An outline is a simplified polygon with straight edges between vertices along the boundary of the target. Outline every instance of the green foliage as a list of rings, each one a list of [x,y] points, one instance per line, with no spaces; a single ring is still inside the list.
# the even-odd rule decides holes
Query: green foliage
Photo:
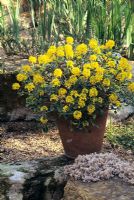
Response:
[[[111,123],[108,125],[106,133],[106,138],[111,144],[121,146],[126,149],[130,149],[130,150],[134,151],[134,122],[133,120],[131,121],[127,124],[120,123],[120,124]]]
[[[25,52],[25,54],[31,54],[26,48],[26,43],[28,43],[30,48],[32,49],[32,53],[36,54],[43,52],[47,48],[50,43],[58,43],[60,35],[68,35],[73,36],[76,40],[81,41],[85,41],[90,38],[94,37],[98,38],[101,42],[105,42],[108,39],[114,39],[116,42],[119,48],[121,47],[127,37],[127,45],[131,44],[133,39],[132,39],[134,30],[133,29],[134,11],[133,4],[131,0],[89,0],[91,1],[83,0],[33,0],[28,0],[30,9],[31,18],[33,26],[30,32],[32,38],[31,42],[27,41],[22,41],[20,37],[20,4],[21,0],[17,0],[15,5],[12,0],[8,0],[7,10],[6,14],[10,16],[10,26],[7,26],[4,13],[5,11],[0,5],[0,9],[2,14],[0,18],[0,27],[3,34],[0,41],[4,41],[5,45],[3,44],[4,49],[10,50],[10,54],[15,49],[17,53],[20,51]]]

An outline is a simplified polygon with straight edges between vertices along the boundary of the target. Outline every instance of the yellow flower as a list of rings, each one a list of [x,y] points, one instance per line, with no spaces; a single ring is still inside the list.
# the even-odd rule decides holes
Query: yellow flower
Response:
[[[58,96],[54,94],[53,93],[50,97],[50,101],[58,101]]]
[[[129,64],[127,59],[122,57],[119,62],[118,69],[121,70],[125,70],[131,72],[132,70],[132,66]]]
[[[104,86],[109,87],[110,85],[110,80],[107,78],[105,78],[102,83]]]
[[[64,84],[65,86],[65,87],[69,88],[73,85],[72,84],[69,80],[66,80]]]
[[[102,81],[103,77],[103,74],[97,73],[96,74],[94,77],[95,79],[95,83],[100,83],[98,82]]]
[[[92,55],[90,55],[89,60],[92,61],[96,61],[97,60],[97,56],[94,54]]]
[[[69,109],[70,108],[66,105],[65,105],[62,110],[64,111],[62,112],[67,112]]]
[[[119,66],[124,67],[125,68],[128,64],[128,60],[126,58],[122,57],[119,61]]]
[[[52,60],[47,54],[43,54],[45,55],[39,55],[38,60],[39,64],[47,64],[53,61]]]
[[[46,106],[42,106],[40,109],[40,111],[47,111],[48,109],[48,107]]]
[[[117,100],[117,102],[116,100],[114,104],[118,107],[122,106],[121,105],[121,102]]]
[[[28,59],[30,63],[35,64],[37,62],[37,58],[33,56],[29,56],[29,59]]]
[[[78,76],[79,76],[81,71],[80,71],[79,67],[72,67],[71,72],[73,75]]]
[[[114,69],[113,68],[109,69],[109,72],[114,75],[118,74],[116,73],[118,72]]]
[[[20,88],[20,84],[18,83],[13,83],[12,85],[12,89],[15,90],[19,90]]]
[[[92,49],[96,49],[94,48],[98,47],[98,41],[96,39],[92,39],[90,40],[89,41],[89,47]]]
[[[67,63],[67,67],[73,67],[74,66],[74,62],[70,60],[68,60]]]
[[[21,73],[17,75],[16,78],[19,82],[24,81],[27,79],[27,75],[25,74],[21,74]]]
[[[85,101],[80,98],[78,101],[78,108],[83,108],[85,105]]]
[[[96,97],[98,94],[98,90],[94,87],[92,87],[89,91],[89,96],[92,97]]]
[[[57,56],[60,57],[64,57],[65,56],[64,47],[65,46],[58,46],[56,52]]]
[[[113,94],[110,94],[109,99],[111,103],[115,103],[118,99],[118,97],[115,93],[111,93]]]
[[[76,46],[76,56],[83,55],[85,55],[87,53],[88,49],[86,44],[83,43]]]
[[[63,73],[61,69],[60,68],[56,68],[58,69],[55,69],[53,75],[56,77],[61,77]]]
[[[83,88],[82,91],[82,93],[87,94],[89,93],[87,92],[89,92],[87,88]]]
[[[46,124],[48,121],[46,118],[42,117],[41,116],[40,121],[42,124]]]
[[[89,105],[87,108],[88,113],[90,116],[93,112],[94,114],[95,108],[95,106],[93,105]]]
[[[53,86],[60,86],[61,84],[58,78],[54,78],[56,79],[53,79],[51,83],[52,83]]]
[[[128,89],[130,92],[134,92],[134,82],[133,82],[128,85]]]
[[[91,62],[91,67],[92,69],[96,69],[100,67],[98,66],[100,66],[98,62]]]
[[[89,78],[90,76],[90,69],[83,69],[82,73],[85,78]]]
[[[34,74],[33,77],[33,82],[36,84],[40,84],[44,83],[44,77],[39,74]]]
[[[93,85],[95,85],[96,81],[96,77],[95,76],[91,76],[89,81],[91,81],[89,82]]]
[[[111,60],[107,62],[107,65],[110,67],[115,67],[116,64],[115,61]]]
[[[70,44],[66,44],[65,47],[65,54],[67,59],[70,59],[74,57],[74,54],[72,46]]]
[[[106,55],[103,55],[102,57],[106,62],[107,60],[108,59]]]
[[[131,80],[133,76],[134,75],[130,72],[126,72],[128,73],[126,75],[128,80]]]
[[[90,63],[86,63],[83,65],[83,69],[90,69],[91,68],[91,64]]]
[[[47,52],[47,55],[51,57],[52,56],[55,54],[56,54],[56,46],[50,46]]]
[[[35,89],[35,86],[32,82],[30,83],[29,83],[25,85],[25,90],[26,88],[29,92],[33,91],[34,87]]]
[[[115,42],[112,40],[108,40],[105,45],[105,47],[111,49],[115,46]]]
[[[64,57],[65,55],[64,51],[62,50],[57,50],[56,54],[57,54],[58,57]]]
[[[73,104],[74,102],[74,98],[73,97],[69,95],[69,96],[66,97],[66,103],[70,103]]]
[[[58,95],[60,96],[64,96],[67,92],[68,91],[64,88],[60,88],[58,91]]]
[[[127,74],[125,73],[127,72],[123,72],[119,73],[116,77],[116,79],[120,81],[121,82],[125,80]]]
[[[32,70],[30,66],[29,65],[26,65],[22,66],[23,71],[27,72],[31,72]]]
[[[66,39],[66,43],[69,44],[73,44],[74,40],[72,37],[67,37]]]
[[[78,97],[79,95],[77,91],[78,90],[72,90],[70,93],[71,96]]]
[[[95,70],[98,75],[103,75],[105,70],[104,68],[100,67],[96,67],[96,69]]]
[[[101,50],[105,49],[105,45],[100,45],[100,49],[103,49]]]
[[[80,99],[85,100],[87,100],[87,94],[86,93],[82,93],[79,95]]]
[[[97,48],[93,49],[93,52],[97,54],[101,54],[101,50],[98,46]]]
[[[82,118],[82,112],[77,110],[75,111],[74,111],[73,115],[74,119],[78,120]]]
[[[62,45],[57,47],[57,51],[60,50],[64,51],[64,46]]]

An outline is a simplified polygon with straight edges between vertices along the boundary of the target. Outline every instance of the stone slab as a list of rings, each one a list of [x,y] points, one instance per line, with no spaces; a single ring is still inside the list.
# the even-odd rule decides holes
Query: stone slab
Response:
[[[63,200],[134,200],[134,186],[124,182],[121,180],[117,178],[114,178],[106,181],[102,181],[94,183],[83,183],[79,181],[75,181],[69,180],[64,190],[64,196]]]

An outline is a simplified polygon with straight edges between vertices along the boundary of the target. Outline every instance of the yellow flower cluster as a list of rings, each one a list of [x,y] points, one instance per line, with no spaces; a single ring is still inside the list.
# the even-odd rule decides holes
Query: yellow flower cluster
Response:
[[[61,69],[59,68],[58,68],[54,70],[54,76],[58,78],[59,77],[61,77],[63,73]]]
[[[80,75],[80,68],[78,67],[72,67],[71,71],[73,75],[78,76]]]
[[[46,106],[42,106],[40,109],[40,111],[47,111],[48,109],[48,107]]]
[[[20,88],[20,84],[19,83],[15,83],[12,85],[12,89],[15,90],[19,90]]]
[[[85,55],[87,53],[88,49],[87,45],[83,43],[81,45],[80,43],[77,47],[76,45],[76,55],[78,56]]]
[[[76,44],[73,38],[69,36],[66,39],[64,44],[56,46],[53,45],[49,47],[47,51],[37,57],[33,56],[29,56],[29,65],[24,65],[16,76],[17,82],[12,85],[12,90],[19,90],[23,86],[24,90],[31,98],[31,104],[35,103],[36,106],[43,115],[40,120],[43,124],[47,124],[47,113],[53,111],[62,117],[69,120],[79,128],[81,128],[89,125],[104,109],[108,109],[108,106],[112,106],[116,108],[121,105],[120,93],[122,89],[126,89],[131,92],[134,92],[134,83],[131,82],[132,76],[132,68],[126,58],[118,57],[113,53],[113,49],[116,43],[112,40],[108,40],[104,45],[100,45],[97,39],[91,38],[88,45],[84,43]]]
[[[35,64],[37,62],[37,58],[33,56],[30,56],[28,60],[29,60],[30,63]]]
[[[74,56],[74,54],[72,46],[70,44],[66,44],[64,48],[65,48],[65,54],[67,59],[72,59]]]
[[[67,92],[68,91],[64,88],[60,88],[58,91],[58,95],[60,96],[64,96]]]
[[[89,47],[92,49],[94,49],[98,47],[98,41],[94,39],[90,39],[92,40],[89,40]]]
[[[112,40],[108,40],[105,45],[105,49],[106,48],[112,49],[115,45],[115,42]]]
[[[41,116],[40,121],[42,124],[46,124],[48,121],[49,120],[43,117],[42,118]]]
[[[98,92],[96,88],[94,87],[90,89],[89,92],[89,96],[92,97],[96,97],[98,94]]]
[[[58,78],[54,78],[51,82],[51,83],[53,87],[58,86],[62,85],[61,84],[59,79]]]
[[[22,70],[27,73],[27,72],[31,72],[32,70],[30,66],[28,65],[24,65],[23,67],[22,65]]]
[[[67,37],[66,39],[66,43],[71,44],[73,44],[74,40],[72,37]]]
[[[88,113],[90,116],[93,112],[94,114],[95,108],[95,106],[93,105],[88,105],[87,108]]]
[[[75,111],[74,111],[73,115],[74,119],[78,120],[82,118],[82,112],[77,110]]]
[[[44,83],[44,77],[42,76],[38,73],[36,74],[34,74],[33,77],[33,83],[36,84],[40,84]]]
[[[19,73],[16,77],[17,81],[22,82],[20,81],[25,81],[27,79],[27,75],[25,74]]]
[[[38,63],[41,64],[47,64],[51,62],[53,60],[48,56],[50,55],[45,54],[44,55],[40,55],[38,58]]]
[[[66,105],[64,106],[63,107],[63,112],[67,112],[69,109],[70,108]]]
[[[35,86],[32,82],[30,83],[29,83],[25,85],[25,89],[27,89],[29,93],[30,92],[33,91],[35,87]]]
[[[128,85],[128,89],[130,92],[134,92],[134,82],[133,82]]]

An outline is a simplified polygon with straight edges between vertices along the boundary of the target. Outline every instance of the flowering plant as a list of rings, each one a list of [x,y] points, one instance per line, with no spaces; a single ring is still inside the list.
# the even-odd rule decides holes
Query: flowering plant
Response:
[[[12,89],[17,90],[23,88],[22,91],[28,93],[27,103],[37,111],[41,112],[42,116],[39,120],[43,123],[46,124],[48,120],[48,114],[54,111],[58,116],[70,121],[71,124],[78,128],[83,128],[90,125],[88,123],[94,123],[97,116],[100,115],[111,106],[115,109],[121,105],[122,101],[120,97],[121,91],[125,88],[131,92],[134,92],[134,82],[131,82],[132,74],[132,69],[127,59],[114,52],[115,41],[109,39],[104,45],[100,45],[96,39],[89,40],[89,44],[82,43],[80,44],[74,43],[74,39],[71,37],[66,37],[66,44],[61,44],[57,46],[50,46],[48,50],[42,55],[37,56],[39,57],[30,56],[29,59],[30,64],[23,66],[16,78],[18,82],[13,84]]]

